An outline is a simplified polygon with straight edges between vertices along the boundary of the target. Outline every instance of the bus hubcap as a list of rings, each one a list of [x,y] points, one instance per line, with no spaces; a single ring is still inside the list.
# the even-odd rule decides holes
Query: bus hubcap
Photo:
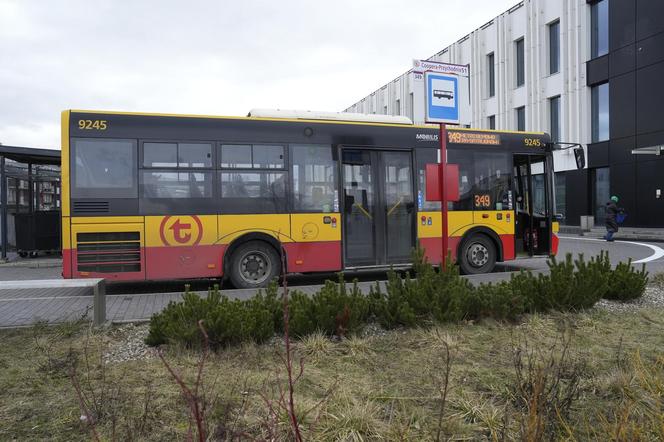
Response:
[[[477,243],[470,245],[468,250],[467,255],[469,261],[473,266],[478,267],[482,267],[488,262],[489,258],[489,253],[487,249],[484,245]]]
[[[245,280],[257,283],[263,282],[269,275],[271,271],[271,264],[269,258],[261,252],[253,251],[244,255],[240,262],[240,271],[242,276]]]

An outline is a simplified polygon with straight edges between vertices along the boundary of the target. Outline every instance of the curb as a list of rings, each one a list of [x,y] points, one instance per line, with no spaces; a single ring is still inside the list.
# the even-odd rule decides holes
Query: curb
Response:
[[[35,262],[13,261],[4,263],[0,263],[0,268],[30,268],[34,269],[41,268],[54,268],[62,266],[62,262],[58,260],[59,261],[53,262]]]

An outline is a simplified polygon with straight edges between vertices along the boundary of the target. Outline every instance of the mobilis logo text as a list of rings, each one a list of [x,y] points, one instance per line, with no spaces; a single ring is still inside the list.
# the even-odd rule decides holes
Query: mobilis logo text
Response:
[[[423,134],[420,133],[416,134],[416,141],[432,142],[440,140],[438,134]]]

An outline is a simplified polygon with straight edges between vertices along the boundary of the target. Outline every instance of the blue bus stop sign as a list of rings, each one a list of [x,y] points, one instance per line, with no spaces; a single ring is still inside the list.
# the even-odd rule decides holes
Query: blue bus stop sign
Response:
[[[431,72],[425,72],[426,96],[426,122],[431,123],[444,123],[459,124],[459,96],[458,77],[454,75]]]

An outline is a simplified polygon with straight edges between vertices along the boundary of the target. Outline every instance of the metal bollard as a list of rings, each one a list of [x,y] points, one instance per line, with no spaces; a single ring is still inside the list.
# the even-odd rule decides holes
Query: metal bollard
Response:
[[[101,279],[93,288],[93,324],[96,326],[100,326],[105,324],[106,320],[106,293],[105,280]]]

